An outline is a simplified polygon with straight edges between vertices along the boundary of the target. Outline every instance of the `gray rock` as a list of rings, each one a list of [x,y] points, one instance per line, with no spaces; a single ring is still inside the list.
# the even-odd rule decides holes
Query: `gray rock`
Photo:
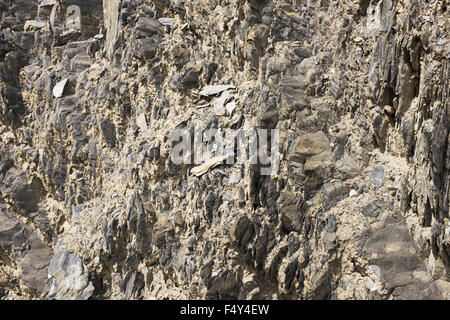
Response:
[[[367,187],[368,186],[364,183],[360,183],[358,186],[357,192],[359,195],[363,194]]]
[[[291,113],[298,110],[302,110],[307,104],[306,95],[305,91],[307,84],[305,78],[302,76],[296,76],[288,78],[282,79],[279,84],[281,88],[281,112],[284,117],[288,117]]]
[[[129,272],[126,276],[124,282],[123,290],[125,294],[125,299],[130,300],[128,299],[139,297],[141,292],[145,285],[145,282],[144,277],[142,273],[133,271],[134,272]]]
[[[383,166],[379,165],[380,166],[375,167],[371,174],[370,175],[370,179],[377,187],[381,187],[384,183],[384,173],[385,171]]]
[[[13,237],[17,232],[21,231],[21,227],[19,221],[12,216],[6,209],[5,207],[1,206],[0,209],[0,243],[7,248],[12,246],[12,241]]]
[[[40,5],[41,6],[51,6],[55,4],[56,4],[56,0],[41,0]]]
[[[337,230],[337,223],[336,219],[333,214],[330,214],[327,219],[327,223],[326,227],[328,231],[328,232],[333,233]]]
[[[235,221],[233,225],[230,230],[230,235],[233,242],[241,248],[244,249],[247,244],[252,238],[254,234],[254,229],[253,225],[247,216],[241,214]]]
[[[330,142],[325,133],[321,131],[316,131],[318,132],[302,135],[298,140],[290,156],[290,160],[300,159],[317,155],[329,149],[330,147]]]
[[[134,52],[135,56],[141,59],[150,59],[154,58],[157,52],[158,46],[158,45],[157,41],[153,38],[144,38],[142,39],[138,39],[136,48]]]
[[[376,200],[369,203],[369,204],[364,207],[363,206],[362,212],[364,216],[374,218],[378,217],[381,214],[385,207],[385,203],[379,200]]]
[[[285,197],[280,205],[280,210],[282,226],[289,232],[293,231],[300,232],[302,225],[302,215],[298,204],[299,202],[295,194],[291,193],[285,195]]]
[[[22,269],[22,278],[25,285],[37,294],[41,294],[44,290],[48,272],[48,267],[53,254],[53,251],[44,243],[40,239],[31,227],[26,226],[24,236],[26,236],[27,252],[25,256],[20,261],[20,265]]]
[[[29,184],[27,176],[23,173],[15,179],[10,192],[12,197],[20,209],[22,209],[25,213],[29,213],[38,211],[38,207],[39,203],[45,194],[45,189],[44,189],[41,181],[37,178],[33,178]]]
[[[349,191],[347,187],[341,182],[343,181],[335,181],[330,183],[326,183],[323,188],[323,195],[322,204],[325,209],[329,209],[330,208],[335,204],[342,199],[347,195]]]
[[[94,288],[92,284],[89,280],[89,272],[79,257],[67,251],[61,250],[63,251],[57,251],[51,260],[48,270],[48,275],[50,283],[49,291],[47,295],[47,299],[66,300],[86,300],[90,298],[94,292]]]
[[[25,22],[24,29],[26,31],[30,29],[33,31],[40,29],[46,26],[46,23],[41,21],[31,20],[29,20]]]
[[[71,217],[73,222],[77,222],[79,220],[80,214],[83,210],[84,209],[84,205],[80,204],[82,205],[78,205],[74,207],[73,206],[72,213],[72,217]]]
[[[137,22],[136,25],[136,31],[138,38],[142,38],[149,37],[153,35],[156,35],[160,29],[161,23],[157,20],[152,18],[146,17],[140,17]]]
[[[380,228],[371,230],[366,240],[364,240],[363,253],[368,259],[370,264],[379,266],[381,273],[381,279],[388,290],[394,291],[395,289],[412,285],[421,287],[421,280],[416,277],[415,273],[419,271],[425,271],[425,266],[420,258],[418,247],[414,243],[404,222],[398,219],[387,219]],[[401,292],[397,291],[395,294],[398,300],[402,295],[406,297],[413,292],[410,290]]]
[[[22,255],[19,255],[17,262],[21,269],[21,278],[25,286],[35,294],[40,295],[44,289],[45,282],[47,278],[47,267],[52,256],[52,250],[45,245],[31,227],[24,225],[10,213],[0,204],[0,244],[13,258],[12,249],[22,252]]]
[[[71,63],[70,70],[77,73],[77,74],[82,72],[89,68],[91,65],[89,58],[87,55],[82,54],[80,55],[76,55],[71,61]]]
[[[189,88],[187,89],[194,88],[198,85],[198,83],[199,77],[201,73],[201,69],[197,67],[193,67],[188,70],[182,78],[181,80],[181,84],[182,84],[184,88]]]
[[[163,25],[172,26],[174,23],[175,22],[174,19],[170,18],[159,18],[158,21]]]
[[[106,119],[105,119],[100,122],[100,127],[104,138],[107,144],[110,148],[114,148],[116,144],[116,137],[115,126],[110,120]]]

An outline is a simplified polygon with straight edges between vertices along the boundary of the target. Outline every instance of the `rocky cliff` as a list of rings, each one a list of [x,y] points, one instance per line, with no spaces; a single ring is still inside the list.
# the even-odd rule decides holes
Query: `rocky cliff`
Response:
[[[0,299],[450,299],[450,142],[450,4],[445,0],[25,0],[0,0]],[[196,164],[175,164],[170,155],[174,145],[170,135],[178,128],[193,133],[194,127],[237,130],[251,128],[279,130],[279,169],[263,176],[260,165],[247,161],[235,164],[219,163],[194,171]],[[215,149],[214,141],[208,141],[202,147]]]

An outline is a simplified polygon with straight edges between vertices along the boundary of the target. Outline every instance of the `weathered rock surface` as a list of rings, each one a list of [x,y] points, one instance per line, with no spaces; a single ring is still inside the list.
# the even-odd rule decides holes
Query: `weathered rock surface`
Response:
[[[50,285],[47,295],[47,299],[79,300],[87,300],[92,295],[94,288],[92,284],[89,280],[89,272],[88,270],[80,258],[69,252],[61,250],[57,250],[52,258],[48,267],[48,273]]]
[[[0,269],[0,299],[409,299],[450,299],[450,134],[450,38],[450,7],[448,1],[390,0],[227,1],[59,0],[0,0]],[[205,142],[202,147],[212,153],[195,163],[175,165],[169,156],[174,146],[169,136],[177,129],[185,129],[193,135],[196,128],[224,130],[279,129],[279,170],[269,175],[260,175],[261,166],[249,162],[227,164],[216,141]]]

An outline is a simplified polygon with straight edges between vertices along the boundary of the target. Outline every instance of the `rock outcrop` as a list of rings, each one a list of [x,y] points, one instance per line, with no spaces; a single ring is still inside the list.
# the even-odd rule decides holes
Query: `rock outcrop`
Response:
[[[434,299],[450,299],[450,106],[450,7],[447,0],[247,0],[243,1],[47,0],[0,1],[0,262],[0,299]],[[266,129],[279,137],[278,168],[266,176],[252,159],[232,164],[227,161],[235,152],[220,155],[222,148],[214,138],[201,145],[210,157],[175,164],[170,155],[175,146],[170,136],[180,128],[193,137],[197,128],[216,131]]]

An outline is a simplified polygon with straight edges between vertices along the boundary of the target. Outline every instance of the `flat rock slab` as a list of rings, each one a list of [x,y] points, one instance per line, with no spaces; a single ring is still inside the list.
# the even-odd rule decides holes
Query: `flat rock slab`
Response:
[[[236,87],[232,85],[211,85],[203,88],[203,90],[201,90],[199,94],[202,96],[211,96],[216,95],[224,91],[231,89],[235,89]]]
[[[366,238],[361,242],[362,246],[360,248],[363,254],[368,260],[370,264],[378,267],[381,272],[381,279],[388,291],[393,293],[396,288],[401,288],[409,286],[416,286],[414,290],[426,286],[426,282],[418,275],[427,272],[423,260],[422,254],[413,240],[405,223],[400,219],[395,219],[390,217],[385,220],[381,228],[369,230],[366,234]],[[411,290],[404,291],[411,295]],[[401,290],[397,289],[397,296]],[[396,297],[401,299],[401,296]]]
[[[174,19],[170,18],[160,18],[157,20],[161,23],[159,24],[171,26],[175,23]]]
[[[309,133],[302,136],[298,140],[290,157],[291,160],[310,157],[322,153],[330,148],[330,142],[328,138],[325,133],[321,131],[318,131],[314,133]]]

